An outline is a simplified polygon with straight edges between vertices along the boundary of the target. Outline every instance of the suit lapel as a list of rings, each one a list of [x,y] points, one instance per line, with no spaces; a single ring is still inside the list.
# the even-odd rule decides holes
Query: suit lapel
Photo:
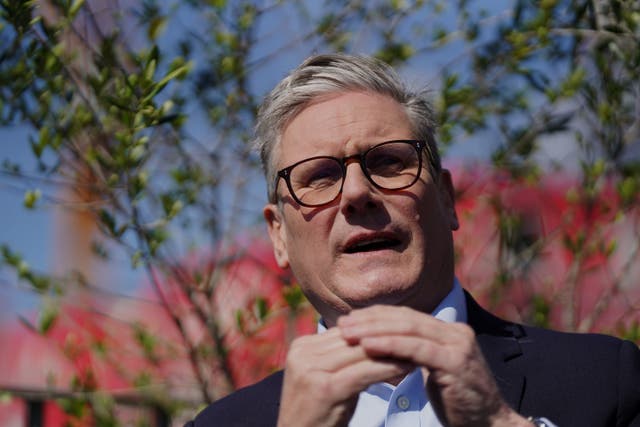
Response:
[[[479,306],[475,300],[465,291],[467,306],[468,324],[474,329],[478,342],[505,400],[514,410],[519,411],[526,384],[526,379],[519,367],[523,353],[519,340],[525,336],[525,330],[519,325],[505,321],[494,316]]]

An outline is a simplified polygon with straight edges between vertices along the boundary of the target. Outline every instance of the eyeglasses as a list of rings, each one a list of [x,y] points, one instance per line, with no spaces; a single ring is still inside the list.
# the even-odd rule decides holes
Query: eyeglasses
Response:
[[[410,140],[395,140],[381,143],[372,147],[361,153],[345,157],[341,159],[329,156],[317,156],[300,161],[277,172],[276,187],[280,178],[284,179],[291,195],[298,204],[308,207],[316,207],[328,204],[335,200],[342,191],[348,163],[357,160],[365,176],[377,188],[388,190],[400,190],[412,186],[419,178],[422,167],[422,150],[426,145],[424,141]]]

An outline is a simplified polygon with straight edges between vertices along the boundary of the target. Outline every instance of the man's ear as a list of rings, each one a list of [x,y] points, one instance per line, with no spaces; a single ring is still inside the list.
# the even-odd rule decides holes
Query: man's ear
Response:
[[[459,227],[459,223],[455,207],[455,192],[450,171],[446,169],[442,169],[440,173],[439,186],[440,194],[446,214],[450,221],[451,229],[456,231]]]
[[[269,236],[271,240],[277,264],[282,268],[289,268],[289,259],[286,244],[286,237],[285,239],[286,229],[283,222],[282,213],[278,206],[279,205],[269,203],[264,207],[263,212],[264,217],[267,223]]]

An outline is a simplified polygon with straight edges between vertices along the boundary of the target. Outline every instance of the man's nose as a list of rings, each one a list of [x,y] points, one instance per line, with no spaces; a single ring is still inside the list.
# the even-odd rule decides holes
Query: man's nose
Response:
[[[346,166],[346,172],[343,185],[340,204],[342,210],[346,209],[349,213],[362,209],[374,207],[376,203],[373,196],[376,191],[375,187],[369,180],[363,171],[358,161],[351,161]]]

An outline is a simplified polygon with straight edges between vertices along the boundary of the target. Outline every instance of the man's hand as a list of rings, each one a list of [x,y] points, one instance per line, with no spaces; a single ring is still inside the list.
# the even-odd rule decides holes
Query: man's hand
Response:
[[[347,426],[356,406],[359,392],[365,389],[371,384],[407,374],[415,367],[408,362],[387,360],[383,357],[370,357],[358,343],[348,344],[338,328],[332,328],[322,334],[306,336],[294,340],[287,356],[278,422],[279,427]]]
[[[374,360],[379,359],[392,359],[423,367],[423,373],[427,379],[427,390],[434,409],[443,425],[452,427],[461,426],[530,426],[531,424],[508,407],[502,398],[492,375],[476,342],[473,330],[464,323],[445,323],[431,316],[405,307],[385,306],[375,306],[354,311],[338,319],[338,327],[344,339]]]

